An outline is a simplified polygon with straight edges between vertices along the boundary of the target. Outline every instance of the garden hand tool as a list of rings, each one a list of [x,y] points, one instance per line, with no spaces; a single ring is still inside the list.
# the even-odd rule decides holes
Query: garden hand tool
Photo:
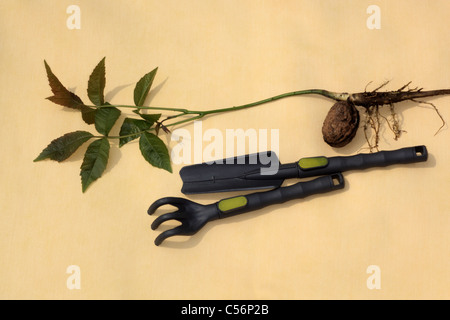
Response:
[[[403,164],[426,161],[428,157],[426,146],[416,146],[390,151],[382,151],[374,153],[350,156],[301,158],[298,162],[280,165],[272,172],[261,173],[262,168],[270,170],[267,161],[261,161],[263,154],[246,155],[240,157],[225,159],[220,162],[225,164],[209,164],[205,163],[184,167],[180,172],[183,182],[182,192],[187,194],[269,188],[274,188],[273,190],[228,198],[208,205],[200,204],[180,197],[165,197],[154,202],[148,210],[148,214],[152,214],[160,207],[164,205],[173,205],[179,210],[159,216],[155,219],[151,226],[154,231],[162,223],[169,220],[178,220],[181,225],[161,233],[155,240],[155,244],[159,245],[168,237],[179,235],[193,235],[201,229],[207,222],[232,216],[256,210],[274,204],[279,204],[290,200],[303,198],[315,194],[323,193],[344,188],[344,181],[341,171],[382,167],[395,164]],[[280,187],[286,178],[304,178],[322,176],[309,181],[299,182],[290,186]],[[272,160],[277,158],[275,154],[270,154]]]
[[[279,164],[276,154],[272,152],[255,154],[226,159],[210,164],[204,163],[186,166],[180,170],[180,175],[183,181],[182,192],[186,194],[191,194],[260,189],[280,187],[284,180],[290,178],[304,178],[325,175],[352,170],[360,170],[375,167],[382,167],[397,164],[405,164],[426,161],[428,157],[428,153],[426,147],[422,145],[394,150],[348,156],[325,157],[323,156],[303,158],[296,162],[287,164]],[[276,168],[270,169],[267,158],[272,159],[271,167],[274,161],[278,162]],[[267,171],[262,175],[262,169]]]
[[[280,187],[270,191],[260,192],[228,198],[211,204],[204,205],[183,198],[175,197],[168,197],[162,198],[154,202],[148,210],[148,214],[152,214],[160,207],[164,205],[171,205],[179,209],[173,212],[164,214],[156,218],[150,227],[154,230],[162,223],[169,220],[176,220],[182,223],[181,225],[169,230],[162,232],[153,242],[158,246],[168,237],[179,235],[193,235],[201,229],[207,222],[233,216],[263,208],[270,205],[283,203],[290,200],[303,198],[315,194],[323,193],[344,188],[344,180],[340,172],[335,174],[323,176],[310,181],[300,182],[290,186]]]

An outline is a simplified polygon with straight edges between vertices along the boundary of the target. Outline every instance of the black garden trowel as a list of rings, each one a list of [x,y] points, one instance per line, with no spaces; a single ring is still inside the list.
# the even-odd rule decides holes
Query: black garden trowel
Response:
[[[183,184],[181,191],[185,194],[192,194],[222,192],[244,190],[267,189],[277,188],[281,186],[285,179],[294,178],[303,178],[335,174],[351,170],[360,170],[375,167],[382,167],[397,164],[404,164],[427,161],[428,155],[426,146],[415,146],[396,150],[346,156],[327,157],[323,156],[303,158],[296,162],[285,164],[280,164],[276,154],[271,151],[224,159],[210,163],[204,163],[186,166],[179,171]]]

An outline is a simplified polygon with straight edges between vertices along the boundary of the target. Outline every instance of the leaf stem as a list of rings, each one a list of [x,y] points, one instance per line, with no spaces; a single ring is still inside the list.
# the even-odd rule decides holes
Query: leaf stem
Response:
[[[107,104],[109,105],[94,106],[90,106],[88,107],[99,108],[97,109],[104,108],[112,107],[121,108],[130,108],[142,110],[156,110],[169,111],[180,112],[184,114],[196,113],[194,112],[186,109],[178,108],[156,107],[134,106],[135,105],[117,105]]]
[[[133,133],[127,135],[119,136],[92,136],[92,138],[101,138],[116,139],[120,139],[135,136],[137,136],[145,132],[148,132],[149,130],[153,130],[155,129],[151,128],[147,130],[144,130]]]
[[[183,120],[176,122],[165,125],[163,125],[167,127],[172,126],[179,125],[184,123],[196,120],[201,118],[205,116],[207,114],[203,113],[201,113],[196,116]]]

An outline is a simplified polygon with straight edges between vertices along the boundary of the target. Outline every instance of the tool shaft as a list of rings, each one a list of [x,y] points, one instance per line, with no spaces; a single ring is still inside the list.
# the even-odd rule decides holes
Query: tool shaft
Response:
[[[283,203],[290,200],[303,198],[314,194],[318,194],[340,189],[344,188],[344,180],[340,172],[332,175],[320,177],[310,181],[300,182],[290,186],[277,188],[269,191],[255,193],[223,200],[218,202],[219,216],[221,218],[232,216],[260,209],[270,205]]]
[[[364,154],[359,154],[352,156],[340,156],[327,158],[328,162],[326,165],[305,169],[301,167],[301,165],[298,166],[298,178],[301,178],[347,171],[354,170],[361,170],[376,167],[383,167],[398,164],[405,164],[426,161],[428,156],[427,150],[425,146],[417,146],[415,147],[409,147],[391,151],[382,151],[374,153]]]

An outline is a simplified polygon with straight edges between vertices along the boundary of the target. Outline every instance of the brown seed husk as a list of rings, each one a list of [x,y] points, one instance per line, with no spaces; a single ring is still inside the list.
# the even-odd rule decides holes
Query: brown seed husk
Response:
[[[340,101],[335,103],[329,111],[324,121],[322,129],[323,138],[326,143],[333,147],[342,147],[348,144],[354,137],[358,129],[360,120],[359,113],[355,106],[347,101]]]

